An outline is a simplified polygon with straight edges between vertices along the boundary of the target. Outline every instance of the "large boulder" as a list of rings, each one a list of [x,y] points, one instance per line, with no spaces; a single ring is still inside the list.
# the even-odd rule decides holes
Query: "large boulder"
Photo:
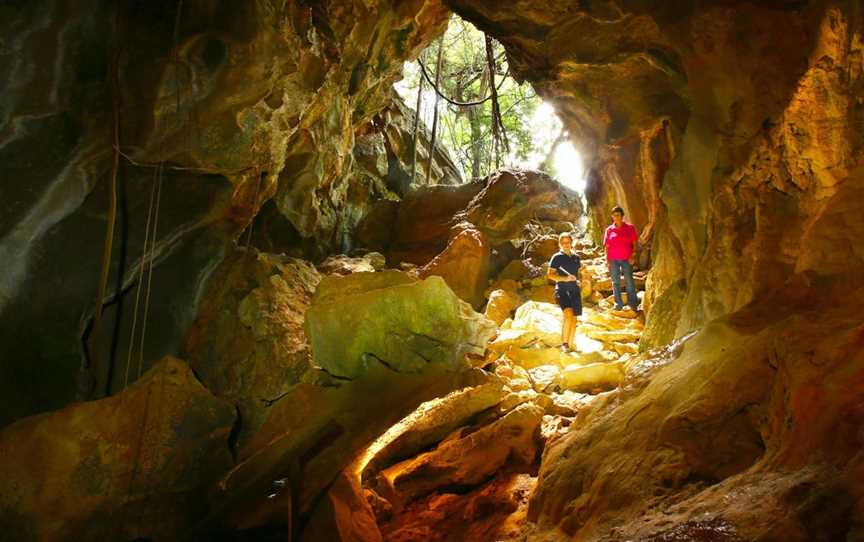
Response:
[[[490,267],[490,249],[489,244],[484,234],[468,224],[458,230],[445,249],[430,262],[420,270],[420,278],[436,275],[442,277],[453,291],[462,299],[470,303],[475,309],[479,309],[484,300],[483,293],[487,283]]]
[[[306,314],[306,327],[316,363],[332,375],[344,378],[354,378],[364,373],[370,364],[383,364],[395,371],[405,372],[416,371],[431,362],[442,362],[454,367],[459,365],[467,353],[481,354],[495,330],[493,323],[471,309],[470,305],[459,299],[441,278],[434,276],[418,281],[399,271],[386,271],[377,273],[357,273],[344,277],[324,277]]]
[[[240,445],[245,444],[267,417],[269,406],[296,383],[311,366],[311,350],[303,328],[305,314],[321,276],[308,261],[251,251],[237,250],[213,274],[202,297],[198,316],[187,334],[183,348],[184,356],[204,384],[214,393],[236,404],[242,419],[237,436]]]
[[[392,266],[402,261],[424,265],[445,248],[451,236],[455,218],[484,187],[483,180],[456,186],[436,185],[421,187],[407,193],[401,201],[383,201],[375,205],[366,217],[358,225],[358,240],[368,248],[384,252]]]
[[[529,221],[577,221],[582,214],[581,202],[577,193],[565,187],[544,173],[532,170],[505,169],[494,173],[487,178],[485,187],[469,204],[464,213],[464,217],[487,235],[494,246],[515,238]]]
[[[3,539],[21,542],[84,540],[179,539],[205,512],[203,497],[207,486],[233,464],[228,439],[235,421],[234,406],[214,396],[198,382],[189,367],[179,359],[166,357],[120,394],[102,400],[78,403],[57,411],[23,419],[0,431],[0,531]]]

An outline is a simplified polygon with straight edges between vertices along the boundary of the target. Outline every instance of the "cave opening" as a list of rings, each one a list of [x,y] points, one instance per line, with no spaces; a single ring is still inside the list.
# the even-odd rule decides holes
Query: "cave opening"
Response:
[[[418,59],[404,64],[402,79],[395,83],[394,88],[403,101],[413,109],[420,108],[419,116],[426,128],[437,127],[436,140],[455,160],[465,180],[485,176],[502,167],[515,167],[544,171],[567,187],[580,193],[585,191],[587,172],[580,154],[572,142],[553,104],[542,99],[533,89],[529,81],[515,78],[508,63],[506,51],[498,41],[491,37],[490,50],[493,60],[490,64],[485,51],[485,34],[471,23],[456,14],[451,14],[445,33],[421,52]],[[507,149],[496,149],[494,124],[494,107],[500,108],[502,138],[507,139]],[[493,97],[489,86],[491,71],[497,91]],[[440,75],[436,61],[441,50]]]

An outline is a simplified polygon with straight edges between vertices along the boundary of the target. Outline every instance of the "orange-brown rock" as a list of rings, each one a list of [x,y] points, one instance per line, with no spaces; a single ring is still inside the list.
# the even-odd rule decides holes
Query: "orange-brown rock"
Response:
[[[484,542],[518,540],[526,529],[527,498],[536,484],[536,478],[529,473],[514,473],[505,471],[488,482],[464,495],[449,493],[431,495],[408,506],[403,513],[385,523],[382,528],[388,542],[443,542],[457,540]]]
[[[442,277],[457,296],[479,309],[484,299],[483,293],[487,283],[490,267],[490,247],[485,235],[476,229],[467,224],[457,230],[445,249],[420,270],[420,278],[436,275]]]
[[[236,417],[233,405],[214,396],[198,382],[189,367],[179,359],[166,357],[120,394],[99,401],[75,403],[61,410],[23,419],[0,431],[0,499],[2,539],[21,541],[176,539],[185,533],[207,512],[203,502],[206,486],[233,464],[228,440]]]
[[[526,465],[533,463],[537,450],[537,432],[543,413],[542,407],[524,403],[489,425],[473,430],[461,430],[444,440],[436,449],[392,466],[381,472],[379,486],[386,497],[392,502],[407,503],[438,488],[457,485],[477,485],[492,475],[509,461]]]
[[[530,241],[526,248],[526,254],[536,266],[544,263],[548,263],[552,257],[559,249],[558,237],[555,235],[546,235]]]
[[[188,333],[183,348],[184,356],[203,383],[214,393],[236,404],[242,420],[236,437],[241,446],[247,443],[267,417],[269,406],[294,385],[311,366],[311,349],[304,330],[305,314],[310,305],[313,293],[322,277],[309,262],[289,257],[260,253],[253,249],[249,251],[237,250],[213,273],[201,302],[198,316]]]
[[[455,223],[454,216],[461,212],[484,186],[483,180],[459,186],[427,186],[410,192],[399,202],[383,202],[370,212],[369,217],[357,227],[362,233],[359,240],[369,248],[383,252],[392,266],[402,261],[423,265],[427,263],[445,248],[451,236],[451,230]]]
[[[518,294],[508,290],[496,289],[490,294],[484,314],[489,319],[499,326],[507,319],[512,317],[514,312],[522,302],[521,298]]]
[[[383,255],[375,252],[371,252],[359,257],[351,257],[344,255],[337,255],[329,257],[316,266],[319,271],[324,274],[333,274],[344,275],[359,272],[372,272],[385,268],[385,261]]]
[[[662,540],[676,525],[684,533],[701,523],[726,525],[728,533],[744,540],[810,540],[855,534],[861,527],[861,434],[864,376],[861,343],[864,338],[858,311],[846,308],[814,310],[805,303],[749,307],[707,326],[693,338],[663,354],[645,355],[632,366],[621,390],[608,394],[581,412],[574,431],[551,444],[544,455],[538,488],[532,500],[531,517],[546,529],[556,528],[570,537]]]
[[[469,204],[465,210],[464,217],[486,234],[494,246],[516,237],[531,219],[543,221],[576,220],[582,213],[581,203],[576,193],[564,187],[547,175],[541,172],[510,169],[504,169],[489,176],[483,189]]]
[[[240,463],[225,476],[211,496],[212,513],[201,527],[203,532],[221,527],[246,528],[284,523],[292,505],[303,515],[311,513],[319,498],[346,467],[381,434],[413,411],[424,402],[460,389],[485,384],[489,379],[485,373],[462,366],[455,370],[443,363],[430,363],[416,372],[396,372],[379,363],[370,365],[367,371],[350,381],[332,380],[325,373],[295,386],[273,406],[269,417],[251,443],[239,452]]]

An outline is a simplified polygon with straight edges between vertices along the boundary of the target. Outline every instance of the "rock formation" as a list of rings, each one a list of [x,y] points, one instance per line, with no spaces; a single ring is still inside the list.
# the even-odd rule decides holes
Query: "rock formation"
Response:
[[[401,74],[401,61],[411,58],[444,29],[449,12],[436,0],[400,4],[356,2],[325,7],[257,0],[240,6],[205,2],[114,3],[97,0],[68,6],[60,1],[5,7],[0,28],[7,37],[2,63],[5,85],[0,112],[0,155],[5,171],[2,198],[8,207],[0,224],[0,260],[7,262],[0,289],[0,356],[9,361],[2,364],[0,423],[67,404],[75,398],[100,396],[118,389],[113,383],[130,351],[147,366],[176,348],[196,314],[203,284],[261,207],[266,231],[260,244],[272,252],[302,249],[308,254],[321,255],[351,243],[353,227],[371,202],[390,193],[404,193],[404,110],[393,102],[392,84]],[[104,299],[96,300],[111,192],[118,198],[109,284]],[[371,165],[363,149],[383,143],[394,171]],[[105,318],[91,349],[82,346],[89,336],[95,303],[105,304]],[[437,159],[431,182],[457,183],[445,159]],[[149,315],[144,344],[140,347],[141,321],[133,334],[134,306]],[[116,190],[112,181],[113,158],[118,160]],[[152,261],[155,268],[142,276],[138,269]]]

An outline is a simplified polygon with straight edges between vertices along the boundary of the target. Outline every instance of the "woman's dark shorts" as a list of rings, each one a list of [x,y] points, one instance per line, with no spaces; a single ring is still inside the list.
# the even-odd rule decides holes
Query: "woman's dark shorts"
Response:
[[[555,296],[558,303],[562,310],[567,309],[572,309],[574,314],[578,316],[582,314],[581,292],[577,286],[576,288],[562,288],[556,289]]]

